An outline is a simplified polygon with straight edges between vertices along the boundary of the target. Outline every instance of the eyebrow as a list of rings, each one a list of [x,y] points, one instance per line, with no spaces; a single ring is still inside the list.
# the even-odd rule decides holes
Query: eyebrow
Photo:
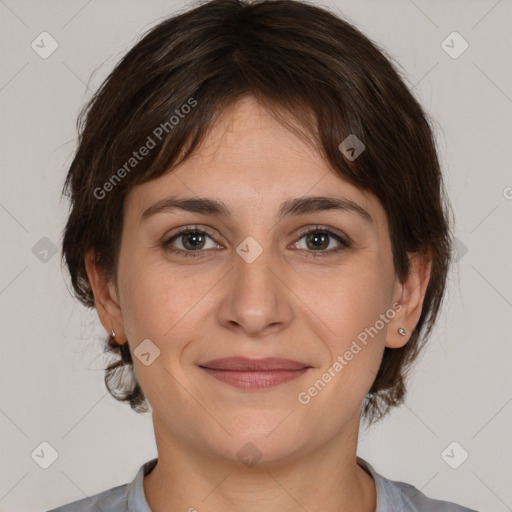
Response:
[[[296,198],[288,200],[282,203],[278,215],[278,220],[291,216],[296,216],[330,210],[345,211],[358,215],[367,223],[373,223],[373,219],[369,213],[357,203],[347,198],[339,197],[313,196],[305,196],[307,197]],[[191,197],[181,198],[172,196],[161,200],[149,207],[142,213],[141,222],[145,221],[156,214],[178,210],[206,215],[230,216],[231,212],[229,208],[224,202],[210,198]]]

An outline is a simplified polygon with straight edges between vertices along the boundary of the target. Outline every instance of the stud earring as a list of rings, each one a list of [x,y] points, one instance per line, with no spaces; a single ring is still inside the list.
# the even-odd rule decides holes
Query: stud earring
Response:
[[[111,337],[114,338],[115,338],[116,335],[114,330],[112,327],[111,333]]]
[[[398,333],[403,336],[407,335],[406,334],[406,330],[402,328],[398,328]]]

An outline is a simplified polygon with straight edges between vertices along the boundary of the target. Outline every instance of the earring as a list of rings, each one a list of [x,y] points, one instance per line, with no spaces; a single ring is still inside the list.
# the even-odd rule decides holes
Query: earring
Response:
[[[109,347],[113,348],[119,345],[116,341],[115,336],[116,338],[116,334],[113,328],[112,328],[109,336],[108,343]]]
[[[121,357],[121,365],[129,365],[133,364],[133,360],[131,356],[129,345],[127,341],[123,343],[119,343],[115,341],[116,333],[112,327],[109,337],[108,344],[111,350],[119,350]]]
[[[406,330],[402,328],[398,328],[398,333],[403,336],[407,335],[406,334]]]

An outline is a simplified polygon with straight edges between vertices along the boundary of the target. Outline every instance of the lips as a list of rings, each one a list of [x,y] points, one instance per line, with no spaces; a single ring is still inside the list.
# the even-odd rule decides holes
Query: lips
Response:
[[[306,373],[310,366],[300,362],[281,358],[275,358],[253,359],[241,357],[232,357],[213,360],[198,366],[211,376],[218,380],[240,389],[251,390],[263,389],[273,387],[295,379]]]
[[[267,371],[290,370],[299,370],[310,366],[297,361],[279,358],[273,358],[253,359],[241,357],[233,357],[229,358],[215,359],[199,366],[215,370],[245,371]]]

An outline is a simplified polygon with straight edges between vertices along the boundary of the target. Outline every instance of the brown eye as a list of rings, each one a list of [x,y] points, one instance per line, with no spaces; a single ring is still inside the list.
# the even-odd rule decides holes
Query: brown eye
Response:
[[[327,256],[338,253],[351,246],[350,244],[339,235],[327,229],[323,229],[318,227],[305,232],[300,236],[299,240],[305,240],[305,247],[300,247],[298,240],[295,244],[298,249],[307,251],[313,255],[311,256]],[[336,242],[338,245],[336,248]]]
[[[162,243],[164,250],[175,253],[178,253],[184,256],[201,256],[208,251],[206,250],[218,247],[218,246],[209,234],[202,230],[194,228],[185,228]],[[208,240],[211,239],[210,246],[207,246]]]
[[[204,233],[198,232],[188,232],[180,235],[181,241],[185,249],[189,250],[193,250],[202,249],[205,244],[205,237]]]
[[[320,249],[326,249],[329,245],[329,234],[316,232],[306,235],[306,244],[308,248],[313,250]]]

